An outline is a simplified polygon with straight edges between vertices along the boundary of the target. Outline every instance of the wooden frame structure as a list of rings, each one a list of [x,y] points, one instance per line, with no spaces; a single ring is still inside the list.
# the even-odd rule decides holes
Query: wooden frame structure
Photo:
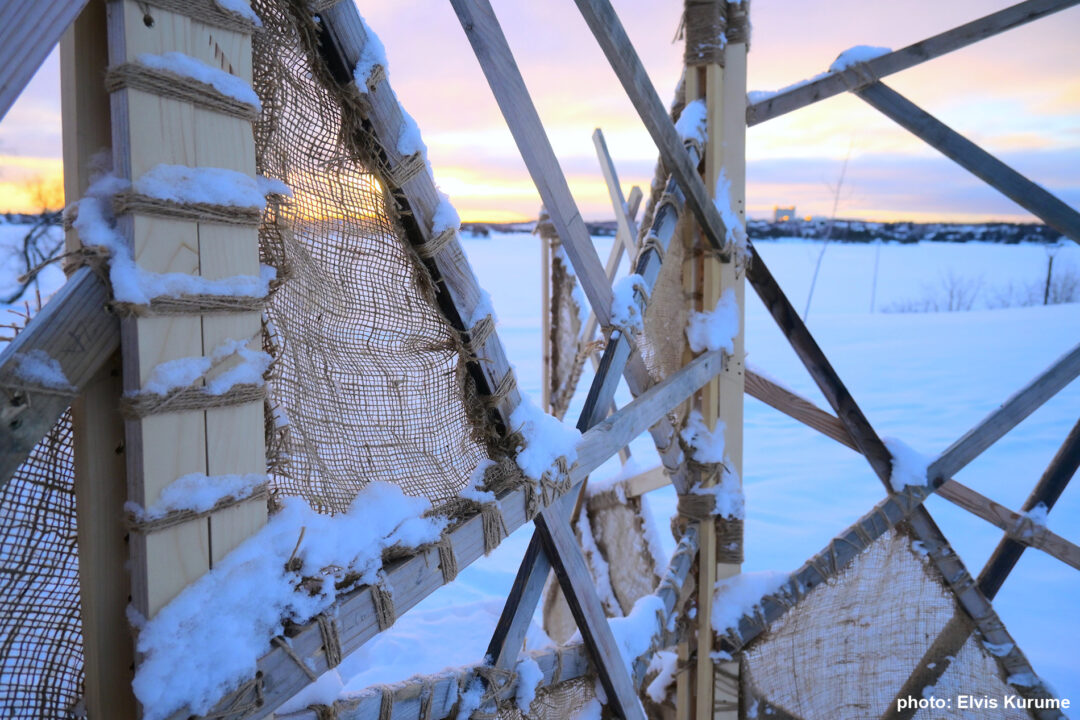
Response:
[[[1011,673],[1032,672],[989,604],[1026,545],[1080,568],[1080,547],[1050,532],[1018,533],[1019,516],[950,478],[1080,373],[1080,346],[1066,355],[941,454],[930,467],[926,486],[895,493],[889,486],[892,458],[751,244],[742,258],[709,195],[722,163],[741,179],[743,113],[749,126],[845,90],[852,91],[1079,243],[1080,214],[989,156],[880,83],[879,77],[1069,6],[1080,0],[1029,0],[967,25],[745,108],[745,42],[729,44],[729,77],[721,86],[716,69],[704,70],[704,90],[723,97],[709,129],[730,144],[728,155],[683,144],[608,0],[575,1],[654,140],[672,177],[647,234],[660,249],[641,248],[634,266],[650,286],[656,279],[665,245],[673,240],[680,215],[692,216],[721,265],[703,274],[706,301],[740,279],[734,263],[745,260],[745,278],[761,298],[836,414],[830,414],[747,369],[721,351],[704,352],[662,382],[653,385],[627,334],[613,328],[578,426],[583,432],[568,494],[536,515],[536,530],[489,648],[492,666],[512,669],[549,568],[554,570],[582,632],[582,645],[535,655],[551,684],[595,669],[614,712],[622,718],[644,718],[636,692],[645,671],[641,657],[629,673],[615,643],[566,518],[587,474],[648,429],[680,494],[689,491],[692,479],[679,472],[678,445],[668,412],[720,377],[736,375],[735,394],[706,389],[713,419],[739,417],[743,390],[863,454],[889,495],[844,535],[846,552],[826,549],[835,568],[850,560],[858,547],[903,521],[922,542],[964,611],[960,631],[942,635],[926,657],[946,658],[974,627],[989,641],[1014,648],[998,660]],[[489,0],[451,0],[600,324],[611,326],[611,277],[594,250]],[[138,390],[140,338],[166,330],[132,318],[121,324],[104,310],[108,295],[99,278],[85,268],[76,273],[25,331],[0,354],[0,370],[10,369],[16,354],[39,348],[58,360],[83,402],[117,392],[110,371],[123,335],[126,388]],[[222,699],[213,718],[263,718],[329,666],[324,638],[313,622],[295,628],[288,644],[278,644],[258,662],[257,704],[242,693]],[[652,649],[687,639],[666,632],[667,620],[686,599],[685,582],[700,590],[699,606],[707,608],[715,575],[715,526],[688,524],[658,594],[664,605]],[[970,577],[921,503],[934,491],[1003,529],[1007,535],[977,580]],[[29,392],[9,398],[2,412],[7,428],[0,448],[3,483],[74,398]],[[482,296],[455,237],[426,261],[438,287],[437,300],[458,331],[467,334]],[[743,618],[736,633],[713,639],[705,611],[696,637],[696,718],[732,716],[739,708],[725,705],[717,713],[712,650],[736,652],[761,630],[752,618]],[[388,564],[385,577],[401,613],[443,584],[436,547]],[[324,48],[334,68],[353,67],[370,40],[351,2],[323,7]],[[126,122],[136,91],[124,90],[111,97],[111,136],[122,173],[177,146],[167,142],[159,147]],[[439,195],[423,172],[389,191],[394,202],[407,209],[406,235],[415,246],[429,243]],[[341,651],[351,652],[380,631],[372,589],[364,586],[342,596],[334,609],[342,626]],[[1080,463],[1080,424],[1071,433],[1023,508],[1053,504]],[[110,62],[122,62],[140,46],[141,2],[118,0],[109,11]],[[426,691],[432,719],[450,711],[456,680],[435,689],[404,685],[390,718],[416,718]],[[510,369],[495,332],[487,336],[469,370],[479,390],[493,391]],[[0,3],[0,19],[17,10],[58,35],[84,4],[58,1],[38,4]],[[395,140],[404,120],[391,93],[377,84],[368,93],[375,134]],[[92,679],[91,701],[115,718],[133,712],[125,690],[106,698],[124,680],[122,672]],[[154,566],[146,550],[143,567],[131,571],[136,607],[149,614],[176,588],[154,591]],[[468,564],[484,553],[483,521],[476,515],[449,535],[459,564]],[[0,115],[7,108],[8,89],[26,83],[34,42],[5,45],[25,61],[1,64]],[[128,423],[129,479],[137,496],[148,491],[144,428]],[[208,138],[206,151],[244,130],[191,114],[191,127],[178,130]],[[92,4],[65,42],[69,52],[80,52],[104,19],[100,4]],[[497,501],[509,532],[527,522],[526,491],[505,492]],[[93,496],[108,465],[100,450],[86,453],[81,498]],[[203,274],[233,274],[252,258],[211,253],[197,265]],[[783,588],[789,602],[826,579],[811,561]],[[334,708],[345,717],[371,718],[385,707],[366,699]],[[79,117],[70,137],[102,135],[100,96],[96,120]],[[101,416],[110,432],[83,435],[85,444],[100,447],[115,438],[118,416]],[[636,400],[607,417],[619,379],[624,377]],[[85,157],[71,155],[69,189],[85,190]],[[258,452],[240,458],[203,456],[205,472],[215,472],[214,461],[242,470]],[[521,396],[513,389],[500,399],[496,412],[506,425]],[[766,596],[761,607],[771,622],[791,604]],[[633,240],[633,213],[620,214],[621,249]],[[213,323],[202,320],[192,343],[214,345]],[[103,587],[87,582],[88,612],[101,608]],[[243,141],[234,146],[237,170],[252,173]],[[140,236],[152,234],[135,219],[124,228],[138,249]],[[225,543],[226,549],[263,520],[255,514]],[[94,107],[81,82],[70,88],[79,107]],[[101,633],[116,631],[115,607],[102,614]],[[170,261],[183,254],[183,234],[203,228],[171,227],[179,246]],[[87,516],[106,522],[111,510],[88,503]],[[618,211],[623,205],[612,168],[608,182]],[[639,482],[640,493],[660,484],[654,472]],[[229,237],[229,247],[253,248],[249,238]],[[207,566],[223,548],[206,540]],[[913,675],[899,692],[927,681],[926,673]],[[193,531],[213,537],[214,517]],[[209,411],[199,419],[204,436],[212,435]],[[1030,697],[1045,697],[1048,691],[1040,685],[1025,690]],[[242,58],[245,40],[237,36],[231,45]],[[689,93],[700,94],[700,78],[688,82]],[[198,158],[164,158],[199,165]],[[513,688],[497,687],[496,696],[505,697]],[[206,228],[209,249],[217,230]],[[146,342],[147,353],[166,343]],[[165,132],[164,116],[153,131]],[[347,72],[338,82],[355,82]]]

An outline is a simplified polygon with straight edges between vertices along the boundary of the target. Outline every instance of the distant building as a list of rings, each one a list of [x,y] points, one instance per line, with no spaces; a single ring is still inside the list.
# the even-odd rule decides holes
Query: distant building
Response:
[[[791,222],[796,220],[796,206],[784,207],[774,206],[774,222]]]

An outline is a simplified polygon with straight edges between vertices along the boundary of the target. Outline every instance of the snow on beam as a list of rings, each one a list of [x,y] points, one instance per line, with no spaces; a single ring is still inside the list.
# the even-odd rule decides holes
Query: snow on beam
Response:
[[[876,82],[855,91],[860,98],[904,128],[982,180],[1062,234],[1080,244],[1080,213],[1043,188],[996,158],[881,82]]]
[[[570,471],[573,488],[577,488],[588,474],[719,373],[723,364],[722,351],[712,351],[702,355],[584,434],[577,446],[578,462]],[[224,698],[209,715],[223,719],[243,717],[248,720],[265,717],[309,683],[309,671],[319,675],[329,669],[318,623],[313,621],[296,629],[289,639],[288,652],[276,645],[258,661],[258,669],[262,690],[261,706],[249,715],[229,709],[247,704],[243,691]],[[433,547],[385,566],[385,583],[399,616],[443,585],[438,548]],[[342,655],[348,655],[379,633],[379,626],[371,587],[365,586],[345,595],[329,612],[336,613]],[[461,570],[485,554],[485,547],[482,515],[477,514],[448,534]],[[527,522],[527,493],[523,488],[504,493],[498,501],[508,535]],[[297,665],[292,655],[305,660],[304,669]],[[187,713],[177,712],[171,720],[186,718]]]
[[[1028,0],[900,49],[869,60],[865,64],[865,74],[879,79],[1053,13],[1080,4],[1080,0]],[[850,90],[855,69],[848,69],[840,72],[829,73],[807,82],[798,83],[748,106],[747,111],[747,125],[754,125]]]
[[[356,696],[336,701],[333,706],[333,716],[342,720],[415,720],[423,715],[428,720],[440,720],[450,716],[458,702],[462,678],[471,677],[479,665],[423,677],[418,677],[388,686],[378,686],[359,692]],[[688,575],[698,548],[698,528],[696,523],[689,526],[677,546],[659,587],[652,595],[662,603],[662,612],[650,637],[650,650],[634,659],[633,682],[640,689],[650,660],[656,649],[671,646],[673,639],[667,629],[677,604],[681,588]],[[543,676],[537,683],[537,689],[586,676],[595,672],[584,643],[578,642],[561,647],[551,647],[524,653],[517,658],[518,662],[535,662]],[[320,716],[312,708],[293,713],[276,715],[281,720],[317,720]],[[392,694],[393,700],[388,719],[382,714],[384,688]],[[514,697],[518,684],[512,683],[502,687],[499,698],[504,700]],[[430,697],[430,706],[425,715],[422,711],[426,697]],[[611,623],[616,627],[626,619],[619,619]],[[649,603],[642,603],[641,608],[649,607]]]
[[[5,390],[0,415],[5,430],[0,441],[0,486],[5,485],[36,444],[53,426],[59,417],[119,346],[119,323],[116,316],[107,312],[108,291],[100,278],[87,266],[76,272],[19,334],[0,353],[0,376]],[[31,370],[36,364],[55,370],[53,381]]]
[[[1007,541],[1020,546],[1034,547],[1075,568],[1080,569],[1080,547],[1042,526],[1028,522],[1026,512],[1031,509],[1026,502],[1023,513],[1016,513],[951,478],[943,479],[936,490],[938,495],[1007,532]],[[750,395],[857,452],[858,448],[839,419],[819,408],[808,400],[778,385],[756,373],[748,370],[746,389]],[[1029,504],[1034,507],[1038,499]]]

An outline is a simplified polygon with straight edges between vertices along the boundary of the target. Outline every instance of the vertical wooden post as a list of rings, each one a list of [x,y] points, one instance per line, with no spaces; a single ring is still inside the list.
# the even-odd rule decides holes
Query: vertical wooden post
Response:
[[[544,411],[550,413],[552,409],[552,380],[553,342],[551,336],[551,243],[546,233],[540,231],[539,225],[549,221],[545,208],[541,206],[536,235],[539,239],[541,258],[541,272],[542,354],[542,407]]]
[[[183,475],[202,472],[212,477],[228,473],[265,473],[262,402],[199,411],[166,412],[126,421],[129,499],[145,507],[155,503],[163,489]],[[252,128],[248,121],[129,87],[111,94],[114,173],[133,181],[159,164],[222,168],[255,176],[255,154]],[[265,522],[266,508],[261,500],[252,500],[204,518],[147,533],[131,534],[132,607],[149,617]],[[198,274],[211,279],[259,273],[257,230],[252,228],[134,214],[120,217],[117,225],[130,241],[136,263],[146,271]],[[136,61],[141,54],[181,53],[252,82],[251,35],[215,27],[182,15],[132,0],[123,0],[109,4],[109,58],[111,65]],[[125,392],[139,392],[158,364],[180,358],[208,354],[225,341],[252,338],[251,347],[258,350],[261,323],[258,311],[234,314],[153,316],[124,319],[121,329]],[[224,362],[215,372],[229,369]]]
[[[704,98],[707,110],[706,122],[707,142],[704,152],[704,185],[714,201],[722,173],[727,181],[730,197],[718,199],[721,204],[729,202],[741,220],[744,216],[746,52],[745,36],[734,42],[724,34],[733,10],[746,13],[741,3],[733,8],[724,0],[709,3],[698,0],[687,0],[687,35],[686,102]],[[698,226],[690,221],[687,259],[684,265],[684,287],[694,310],[713,312],[721,295],[732,288],[739,308],[739,332],[734,342],[735,352],[722,373],[703,388],[693,401],[711,431],[723,422],[727,469],[741,479],[744,372],[744,278],[735,257],[727,263],[708,251]],[[692,679],[680,677],[677,699],[679,705],[693,698],[693,713],[679,708],[678,718],[736,720],[739,708],[738,662],[715,662],[711,656],[713,631],[710,622],[716,581],[740,573],[739,563],[717,562],[720,555],[732,556],[727,548],[719,553],[716,523],[703,523],[701,527],[697,587],[697,650]],[[715,476],[691,479],[704,484],[714,483]],[[687,647],[680,646],[680,659],[690,659]]]
[[[124,426],[116,405],[122,389],[120,356],[117,352],[102,368],[73,403],[74,464],[85,677],[85,703],[88,716],[132,720],[136,717],[136,705],[131,688],[134,650],[125,613],[130,597],[130,581],[126,566],[128,551],[123,508],[127,492],[125,477]],[[61,40],[61,85],[65,198],[68,205],[83,196],[90,182],[92,158],[110,144],[109,100],[102,83],[107,63],[105,0],[91,0]],[[69,251],[79,247],[78,235],[70,230],[65,241]]]

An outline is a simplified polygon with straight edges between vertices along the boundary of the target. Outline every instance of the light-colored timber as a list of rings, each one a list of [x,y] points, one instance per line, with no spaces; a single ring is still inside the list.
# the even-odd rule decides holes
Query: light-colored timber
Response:
[[[2,119],[48,55],[56,45],[67,28],[75,20],[87,0],[3,0],[0,4],[0,119]]]

